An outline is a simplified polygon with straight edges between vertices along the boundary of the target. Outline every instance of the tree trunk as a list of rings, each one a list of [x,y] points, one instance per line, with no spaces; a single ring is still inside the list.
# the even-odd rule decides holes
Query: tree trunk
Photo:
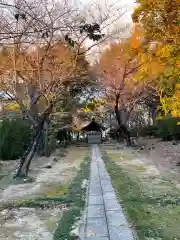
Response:
[[[48,118],[51,112],[53,107],[53,103],[51,103],[44,112],[41,116],[41,117],[35,130],[35,134],[34,138],[29,147],[22,158],[21,158],[19,167],[18,168],[17,172],[15,176],[16,177],[25,177],[27,176],[31,161],[34,156],[35,153],[37,149],[38,143],[40,139],[40,137],[42,133],[44,125],[44,123]]]
[[[76,140],[79,141],[79,131],[77,134]]]
[[[41,135],[38,142],[37,153],[39,156],[44,156],[45,154],[45,149],[44,151],[45,147],[45,142],[44,144],[45,134],[43,130],[41,133]]]
[[[119,102],[120,94],[117,94],[116,97],[115,104],[115,108],[114,108],[116,116],[116,119],[120,128],[121,125],[121,120],[119,110]]]
[[[31,161],[33,158],[35,154],[38,144],[38,142],[40,138],[41,133],[39,133],[35,139],[31,149],[26,159],[26,160],[23,165],[20,172],[20,177],[26,177],[28,174],[29,169]]]
[[[43,132],[42,130],[41,135],[40,137],[38,146],[37,151],[37,152],[39,156],[43,156],[47,157],[49,156],[48,141],[48,137],[49,125],[47,119],[44,123]]]
[[[151,124],[151,111],[149,107],[148,112],[148,126],[152,125]]]
[[[24,154],[20,161],[20,163],[16,173],[14,177],[16,178],[17,177],[23,177],[21,173],[21,171],[26,160],[32,148],[32,144],[30,144],[30,145]]]
[[[15,177],[23,177],[27,176],[30,164],[31,161],[34,156],[35,153],[39,142],[42,131],[43,125],[43,123],[41,127],[40,125],[38,129],[37,127],[36,133],[33,140],[30,145],[29,147],[23,156],[20,161],[20,165],[19,166],[16,174]]]
[[[154,125],[156,121],[156,110],[157,106],[155,105],[153,105],[151,109],[151,113],[153,124]]]
[[[117,94],[116,97],[114,111],[115,109],[116,119],[117,121],[119,126],[119,130],[118,128],[119,134],[120,134],[124,137],[127,143],[127,146],[131,146],[132,145],[131,142],[130,133],[125,125],[122,124],[121,118],[119,110],[119,102],[120,94]]]
[[[47,158],[49,156],[48,141],[48,134],[49,126],[48,121],[47,119],[44,123],[44,153]]]

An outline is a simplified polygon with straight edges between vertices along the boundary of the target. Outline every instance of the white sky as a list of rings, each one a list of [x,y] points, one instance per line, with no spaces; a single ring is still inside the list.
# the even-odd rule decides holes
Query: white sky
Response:
[[[111,41],[115,39],[121,39],[125,38],[130,35],[129,34],[131,29],[132,23],[131,15],[136,5],[134,1],[135,0],[76,0],[82,4],[82,5],[87,6],[87,9],[91,8],[93,9],[92,11],[95,16],[96,14],[97,8],[96,4],[101,7],[101,11],[103,8],[104,12],[108,13],[110,17],[109,18],[108,22],[106,21],[105,25],[110,22],[112,23],[107,27],[105,29],[105,34],[109,33],[110,36],[113,36],[107,41],[106,45]],[[99,47],[94,47],[91,51],[88,56],[88,59],[93,62],[94,60],[98,59],[99,54],[102,50],[102,46],[97,46]],[[87,41],[85,46],[89,46],[92,45],[92,41]],[[117,20],[113,23],[112,22],[113,18]],[[123,16],[120,16],[123,11]],[[94,5],[96,9],[94,12]]]

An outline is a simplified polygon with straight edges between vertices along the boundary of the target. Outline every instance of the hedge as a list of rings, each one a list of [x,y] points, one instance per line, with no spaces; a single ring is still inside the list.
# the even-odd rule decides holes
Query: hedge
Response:
[[[138,130],[140,136],[150,136],[159,137],[163,140],[165,141],[174,140],[180,140],[180,119],[178,118],[174,118],[171,116],[166,116],[159,120],[157,120],[156,124],[152,126],[147,126],[143,128]]]
[[[3,120],[0,124],[0,159],[3,160],[13,160],[17,159],[21,156],[22,156],[24,152],[27,148],[29,142],[31,138],[31,133],[30,126],[27,121],[19,119],[14,119],[12,120]]]
[[[157,128],[158,128],[157,132],[158,136],[162,138],[164,140],[171,140],[176,139],[176,140],[180,139],[180,127],[179,122],[180,124],[180,119],[178,118],[174,118],[170,116],[169,116],[162,118],[163,119],[157,121]]]

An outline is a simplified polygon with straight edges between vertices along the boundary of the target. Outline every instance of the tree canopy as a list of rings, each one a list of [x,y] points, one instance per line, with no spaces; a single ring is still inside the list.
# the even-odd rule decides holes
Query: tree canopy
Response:
[[[152,50],[150,56],[152,62],[154,62],[154,66],[151,71],[157,73],[156,79],[156,83],[154,87],[155,91],[158,93],[160,100],[161,107],[165,115],[170,114],[177,117],[180,110],[177,106],[179,105],[179,94],[180,72],[179,64],[180,54],[180,15],[180,9],[178,0],[167,1],[163,0],[160,1],[156,0],[149,1],[137,1],[138,5],[134,12],[132,16],[134,23],[142,28],[144,33],[144,38],[146,41],[147,48]],[[176,105],[171,104],[174,100],[176,99]]]

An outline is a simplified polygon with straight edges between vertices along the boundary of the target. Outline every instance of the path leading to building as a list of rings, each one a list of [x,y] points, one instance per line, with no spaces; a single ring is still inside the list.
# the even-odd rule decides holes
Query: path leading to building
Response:
[[[99,148],[95,145],[93,145],[92,150],[92,156],[91,171],[89,187],[88,202],[87,214],[86,219],[85,236],[85,240],[134,240],[133,234],[129,227],[128,223],[125,217],[121,206],[118,201],[108,173],[106,169],[103,161],[100,154]]]

